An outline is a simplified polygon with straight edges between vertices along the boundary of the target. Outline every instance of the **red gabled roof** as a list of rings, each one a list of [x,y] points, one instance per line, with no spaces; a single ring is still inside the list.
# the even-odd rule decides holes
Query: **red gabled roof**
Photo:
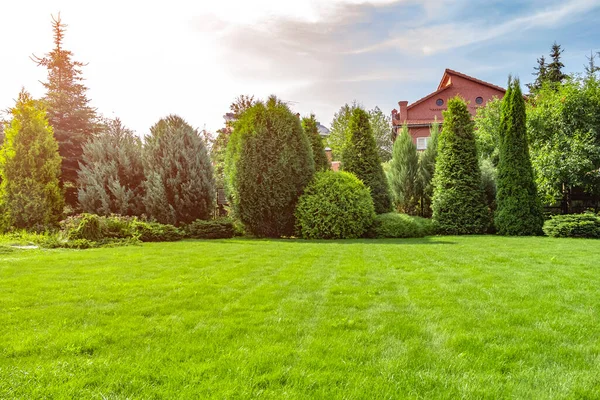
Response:
[[[446,68],[443,76],[437,89],[440,90],[445,80],[448,75],[453,75],[458,76],[476,83],[484,85],[495,89],[503,92],[507,91],[503,88],[498,86],[478,79],[453,70]],[[447,85],[443,87],[448,87]]]
[[[452,87],[454,85],[450,84],[448,85],[443,87],[428,95],[418,100],[407,106],[407,110],[419,104],[433,96],[434,96]]]

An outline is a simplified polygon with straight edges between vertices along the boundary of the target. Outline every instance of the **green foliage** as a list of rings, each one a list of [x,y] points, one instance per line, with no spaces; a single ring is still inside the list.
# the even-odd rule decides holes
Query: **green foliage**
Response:
[[[404,125],[393,146],[393,157],[391,161],[389,178],[390,188],[394,196],[395,204],[398,210],[410,214],[415,214],[420,200],[419,163],[419,158],[416,147],[406,125]]]
[[[443,130],[439,138],[438,153],[434,178],[433,219],[437,222],[440,232],[446,234],[477,234],[486,232],[490,221],[490,214],[485,202],[481,182],[481,174],[478,161],[477,152],[471,117],[466,104],[461,98],[457,97],[448,101],[448,110],[443,112],[444,118]]]
[[[375,140],[378,153],[381,161],[384,162],[391,160],[392,156],[393,146],[392,131],[391,116],[382,112],[380,108],[376,106],[375,108],[369,111],[369,119]]]
[[[181,240],[184,236],[184,234],[181,230],[174,226],[169,224],[163,224],[156,222],[142,221],[135,219],[137,220],[132,221],[132,230],[141,242],[169,242]]]
[[[315,171],[325,171],[330,169],[330,164],[324,149],[323,141],[318,131],[317,121],[312,113],[310,117],[302,119],[302,127],[306,136],[309,140],[311,145],[315,168]]]
[[[561,83],[568,76],[562,72],[564,65],[561,60],[561,56],[564,50],[562,50],[560,45],[554,42],[552,46],[550,54],[551,62],[548,64],[545,72],[543,81],[546,80],[551,83]]]
[[[474,120],[475,126],[475,133],[479,157],[482,159],[490,159],[494,167],[498,166],[499,158],[500,130],[500,118],[502,101],[496,97],[490,101],[485,106],[477,108],[476,115]]]
[[[298,236],[308,239],[345,239],[361,237],[372,223],[375,215],[373,202],[369,190],[360,180],[350,173],[342,172],[324,171],[316,174],[313,180],[300,198],[296,212]]]
[[[592,213],[585,213],[583,214],[557,215],[546,221],[543,227],[543,230],[546,235],[553,237],[595,238],[600,238],[600,216]]]
[[[508,89],[502,101],[500,128],[500,145],[497,184],[497,208],[494,220],[496,230],[499,234],[517,236],[541,234],[544,221],[541,204],[538,196],[529,154],[526,127],[526,114],[525,105],[518,78],[509,82]]]
[[[225,167],[230,199],[237,217],[243,222],[249,233],[262,237],[292,236],[294,232],[294,213],[298,199],[314,174],[314,162],[309,141],[302,128],[299,120],[286,105],[272,96],[266,103],[259,102],[244,112],[235,124],[228,147]]]
[[[344,147],[347,142],[347,137],[348,127],[352,113],[356,109],[360,107],[355,100],[351,105],[347,104],[343,105],[335,114],[332,122],[329,136],[327,138],[327,146],[332,149],[333,160],[339,160],[342,155]]]
[[[233,221],[229,219],[225,218],[224,219],[212,220],[207,221],[199,220],[193,222],[185,227],[185,234],[187,238],[200,239],[216,239],[231,238],[235,236],[235,230]]]
[[[490,212],[490,215],[494,215],[497,207],[496,201],[497,187],[497,168],[495,168],[490,158],[480,158],[480,163],[481,177],[482,181],[481,183],[484,195],[485,202]]]
[[[19,96],[15,106],[11,111],[12,120],[5,130],[6,138],[0,150],[0,211],[2,211],[2,224],[4,228],[31,229],[40,229],[57,225],[62,214],[64,202],[63,194],[59,186],[61,158],[58,152],[58,146],[48,122],[45,109],[27,93],[22,91]]]
[[[82,68],[85,64],[72,60],[73,53],[64,49],[63,40],[66,25],[62,23],[59,15],[52,23],[54,34],[54,49],[42,58],[35,57],[34,61],[48,70],[48,81],[43,83],[46,93],[44,99],[47,109],[49,122],[59,146],[59,153],[63,159],[60,179],[66,193],[66,201],[71,207],[75,207],[77,202],[77,192],[76,188],[77,174],[83,151],[83,145],[97,130],[95,109],[90,107],[86,94],[87,88],[83,83]]]
[[[225,128],[217,131],[217,135],[210,152],[211,161],[214,167],[215,181],[216,188],[221,188],[225,187],[225,160],[228,142],[231,134],[231,130]]]
[[[376,213],[383,213],[391,211],[391,197],[389,191],[388,183],[381,164],[377,151],[375,141],[372,134],[368,113],[360,108],[356,108],[352,113],[348,126],[347,141],[342,154],[342,169],[352,173],[362,180],[366,186],[370,188]]]
[[[600,84],[596,78],[569,80],[556,88],[546,84],[529,103],[527,110],[527,123],[531,160],[535,173],[537,186],[545,204],[550,205],[563,199],[563,212],[569,212],[570,208],[569,194],[572,188],[579,187],[589,194],[598,196],[600,192],[600,119]]]
[[[423,217],[431,217],[432,213],[432,209],[431,208],[434,188],[433,183],[433,179],[435,172],[436,161],[438,152],[439,124],[436,122],[432,124],[430,131],[430,139],[425,150],[419,154],[418,174],[417,178],[418,184],[420,201],[419,202],[419,214]]]
[[[429,219],[391,212],[377,215],[366,236],[372,238],[411,238],[422,237],[435,234],[435,224]]]
[[[537,59],[538,66],[533,68],[536,72],[532,74],[536,77],[534,82],[530,84],[526,84],[531,93],[537,92],[543,85],[547,80],[548,71],[548,67],[546,63],[545,55],[543,55]]]
[[[81,209],[86,212],[102,215],[118,214],[123,215],[141,215],[143,211],[143,186],[144,174],[142,162],[142,144],[140,138],[132,131],[123,126],[119,118],[106,121],[100,134],[84,145],[81,165],[78,174],[78,198]]]
[[[193,222],[197,219],[208,219],[212,215],[215,198],[215,184],[211,162],[204,142],[197,131],[178,116],[172,115],[161,120],[152,127],[150,136],[146,137],[143,152],[143,163],[146,177],[144,203],[147,214],[158,222],[165,224],[179,225]]]

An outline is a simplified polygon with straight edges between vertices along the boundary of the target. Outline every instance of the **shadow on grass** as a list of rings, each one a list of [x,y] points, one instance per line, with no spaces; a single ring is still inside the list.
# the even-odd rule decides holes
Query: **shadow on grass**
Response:
[[[238,237],[230,239],[211,239],[195,240],[189,239],[184,242],[188,242],[232,243],[233,242],[239,243],[242,242],[246,244],[254,244],[258,245],[267,242],[271,243],[276,242],[284,244],[288,243],[301,244],[308,244],[313,245],[317,244],[330,245],[349,245],[358,244],[381,245],[452,245],[458,243],[443,237],[430,236],[421,238],[404,238],[372,239],[365,238],[357,239],[335,239],[327,240],[323,239],[317,240],[308,240],[296,238],[266,238],[244,237]]]

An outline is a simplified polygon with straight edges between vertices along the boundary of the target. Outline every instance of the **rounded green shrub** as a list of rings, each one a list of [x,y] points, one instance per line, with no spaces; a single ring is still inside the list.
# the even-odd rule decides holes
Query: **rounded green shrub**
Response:
[[[553,216],[550,220],[546,221],[543,227],[543,230],[546,235],[553,237],[595,238],[600,238],[600,216],[590,213],[586,213],[584,214],[562,215]]]
[[[193,222],[185,227],[185,234],[187,238],[200,239],[216,239],[231,238],[236,235],[233,221],[227,218],[207,221],[199,220]]]
[[[372,223],[375,216],[374,204],[369,190],[353,173],[326,171],[317,173],[312,181],[305,190],[304,194],[300,197],[296,211],[296,220],[297,234],[306,239],[345,239],[361,237]]]

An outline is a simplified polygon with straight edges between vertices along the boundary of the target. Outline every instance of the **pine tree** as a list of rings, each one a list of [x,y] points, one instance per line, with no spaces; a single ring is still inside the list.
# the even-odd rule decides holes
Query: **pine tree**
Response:
[[[375,211],[379,214],[389,212],[392,206],[388,183],[381,164],[377,150],[375,140],[372,134],[368,113],[358,107],[352,111],[346,134],[347,142],[343,148],[342,159],[342,166],[343,170],[353,173],[366,184],[365,185],[370,188],[375,207]]]
[[[61,158],[58,152],[58,146],[48,122],[45,109],[26,92],[21,91],[15,106],[11,111],[12,119],[5,129],[5,140],[0,151],[0,209],[2,209],[5,228],[12,227],[20,229],[40,229],[57,225],[62,215],[64,200],[59,184]]]
[[[473,125],[467,105],[463,99],[457,97],[448,101],[448,110],[443,112],[444,120],[442,132],[439,137],[438,148],[434,179],[433,218],[438,224],[440,232],[447,234],[478,234],[486,232],[490,221],[490,215],[485,203],[477,154]]]
[[[375,108],[369,111],[369,120],[373,131],[373,135],[375,139],[378,152],[381,161],[386,162],[390,161],[392,157],[393,147],[393,140],[391,118],[390,114],[384,114],[377,105]]]
[[[563,52],[560,45],[555,42],[552,46],[550,55],[552,62],[547,66],[546,79],[550,82],[556,83],[560,83],[568,76],[562,72],[562,68],[564,68],[564,65],[561,60],[561,56]]]
[[[495,224],[498,233],[504,235],[541,235],[544,221],[540,200],[538,196],[528,149],[525,102],[523,98],[518,78],[511,81],[509,77],[508,89],[502,101],[502,107],[500,127],[500,158],[498,167]]]
[[[427,144],[427,148],[419,155],[418,174],[417,180],[419,184],[419,195],[420,199],[419,204],[419,209],[421,217],[430,217],[432,212],[431,205],[433,194],[433,180],[438,150],[439,123],[434,122],[430,129],[430,138]]]
[[[123,126],[119,118],[106,121],[99,135],[84,145],[81,164],[78,173],[78,199],[82,211],[102,215],[118,214],[123,215],[141,215],[143,211],[143,189],[142,185],[144,178],[142,159],[142,144],[140,138],[132,131]]]
[[[306,136],[309,140],[311,145],[315,168],[315,171],[326,171],[330,169],[330,164],[325,152],[323,142],[318,130],[318,124],[313,113],[310,117],[302,119],[302,127]]]
[[[402,212],[410,214],[415,214],[420,199],[419,192],[420,186],[418,180],[418,170],[419,158],[416,147],[406,125],[404,125],[393,146],[393,154],[390,167],[390,189],[394,196],[396,207]]]
[[[143,162],[146,179],[144,186],[145,191],[144,202],[146,213],[158,222],[176,225],[187,224],[199,219],[209,219],[212,215],[215,198],[215,185],[212,165],[204,142],[200,136],[199,132],[188,124],[179,116],[171,115],[162,119],[150,129],[150,135],[146,137],[143,150]]]
[[[548,67],[546,64],[545,56],[543,54],[538,60],[537,58],[538,66],[533,69],[537,72],[532,73],[536,78],[534,83],[527,85],[528,89],[533,93],[537,92],[542,87],[543,83],[547,80],[548,76]]]
[[[49,123],[53,127],[55,137],[59,145],[59,152],[63,159],[61,178],[61,185],[65,188],[66,201],[70,206],[75,207],[77,202],[77,191],[76,187],[77,173],[83,150],[83,145],[97,130],[95,109],[89,107],[89,101],[86,95],[87,87],[83,85],[82,68],[85,64],[72,60],[73,53],[63,48],[63,41],[66,25],[61,23],[60,15],[56,18],[52,17],[52,24],[54,32],[54,49],[43,58],[33,57],[34,62],[48,69],[48,81],[43,84],[46,89],[45,101],[47,109]]]
[[[587,60],[588,60],[588,64],[584,66],[585,70],[585,74],[586,78],[590,78],[595,77],[596,72],[600,71],[600,67],[597,66],[595,61],[596,57],[599,53],[594,54],[594,52],[590,50],[590,57],[586,56]]]
[[[293,236],[295,227],[295,208],[301,194],[314,175],[315,170],[310,143],[302,128],[300,121],[286,105],[273,96],[265,103],[259,102],[244,112],[235,124],[228,144],[225,168],[229,196],[235,212],[250,233],[262,237]]]

